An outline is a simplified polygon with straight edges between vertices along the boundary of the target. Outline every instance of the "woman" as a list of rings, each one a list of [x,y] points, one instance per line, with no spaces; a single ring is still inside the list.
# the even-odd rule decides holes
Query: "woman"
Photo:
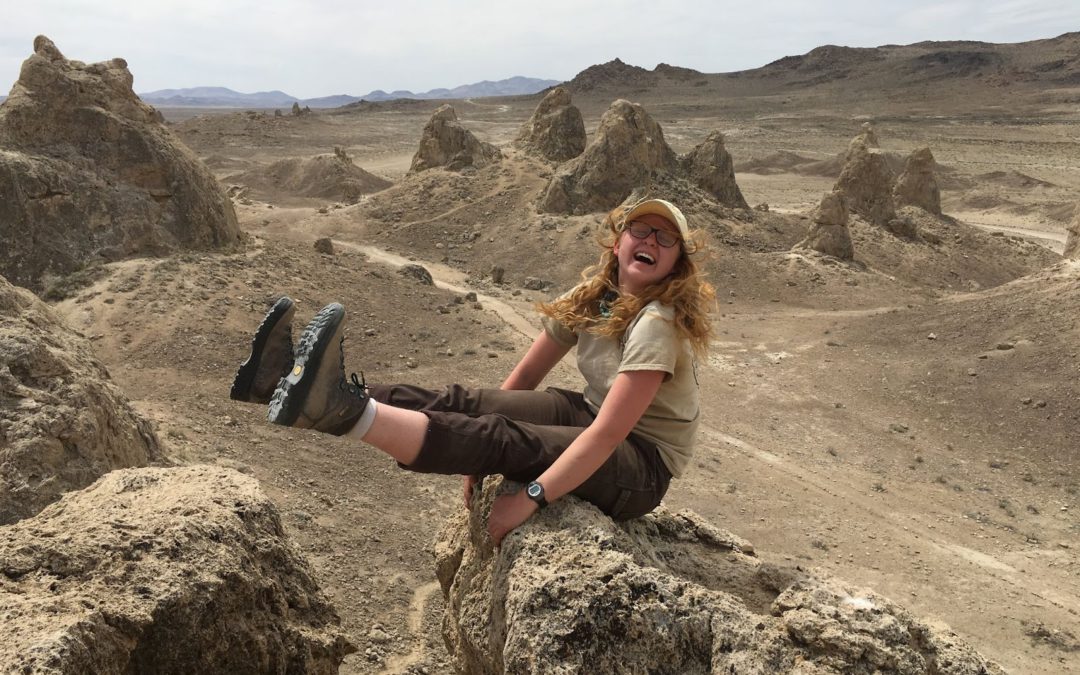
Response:
[[[464,474],[467,506],[478,476],[498,473],[528,486],[520,492],[498,496],[490,512],[488,529],[495,543],[543,506],[569,493],[586,499],[617,520],[643,515],[659,504],[672,478],[682,474],[691,456],[699,412],[695,357],[705,354],[712,330],[708,316],[715,293],[690,258],[698,249],[680,210],[666,200],[652,199],[610,213],[605,221],[609,234],[599,264],[585,270],[581,284],[541,309],[544,329],[499,389],[468,389],[454,384],[439,392],[406,385],[366,385],[354,376],[345,380],[342,351],[344,308],[336,303],[323,308],[305,328],[293,360],[288,329],[294,307],[285,297],[270,310],[253,339],[252,354],[237,373],[232,398],[269,402],[268,418],[274,423],[349,436],[384,451],[409,471]],[[574,346],[586,386],[583,393],[554,389],[534,391],[555,364]],[[284,373],[270,398],[270,382]]]

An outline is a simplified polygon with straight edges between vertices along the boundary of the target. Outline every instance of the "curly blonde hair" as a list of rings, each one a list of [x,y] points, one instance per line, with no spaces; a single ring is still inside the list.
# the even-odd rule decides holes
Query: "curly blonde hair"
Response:
[[[655,300],[674,309],[674,322],[679,336],[688,340],[695,354],[702,358],[707,352],[713,329],[709,315],[715,306],[715,289],[705,279],[692,256],[705,251],[704,239],[699,231],[692,232],[689,240],[681,242],[681,254],[672,271],[664,280],[650,286],[638,295],[618,295],[618,260],[612,248],[625,227],[626,207],[617,207],[604,218],[604,232],[597,242],[604,248],[599,261],[582,272],[582,281],[569,293],[550,302],[538,304],[538,311],[576,332],[586,331],[594,335],[621,338],[642,308]],[[605,296],[617,298],[608,303],[606,315],[601,316],[600,305]]]

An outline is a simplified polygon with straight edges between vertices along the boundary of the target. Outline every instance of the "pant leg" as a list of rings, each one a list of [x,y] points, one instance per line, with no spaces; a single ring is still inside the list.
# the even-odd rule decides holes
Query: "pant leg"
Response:
[[[410,385],[397,384],[393,385],[374,385],[369,388],[369,394],[374,400],[401,408],[420,411],[459,412],[473,417],[488,414],[501,414],[513,420],[538,424],[565,426],[586,426],[591,423],[592,417],[581,393],[553,388],[544,391],[524,390],[509,390],[468,388],[457,384],[449,385],[441,391],[427,389]]]
[[[546,470],[584,430],[585,426],[545,425],[519,421],[500,414],[467,415],[463,413],[423,410],[429,419],[428,430],[418,458],[413,464],[404,468],[414,471],[450,474],[502,474],[515,481],[526,482],[533,480]],[[637,517],[652,510],[660,502],[672,478],[662,461],[656,445],[632,435],[617,446],[606,462],[573,492],[617,519]]]

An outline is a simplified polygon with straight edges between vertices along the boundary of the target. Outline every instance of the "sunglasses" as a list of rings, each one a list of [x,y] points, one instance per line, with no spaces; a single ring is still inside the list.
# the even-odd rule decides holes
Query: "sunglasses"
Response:
[[[679,235],[663,229],[655,228],[643,222],[635,221],[627,224],[624,228],[632,237],[643,240],[647,238],[652,234],[655,233],[656,242],[662,247],[667,248],[671,248],[681,240]]]

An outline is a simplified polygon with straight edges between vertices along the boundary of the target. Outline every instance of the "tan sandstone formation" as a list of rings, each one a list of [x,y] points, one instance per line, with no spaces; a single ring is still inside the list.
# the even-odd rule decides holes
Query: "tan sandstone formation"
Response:
[[[126,469],[112,472],[86,490],[70,494],[31,519],[0,529],[0,608],[5,638],[0,644],[0,669],[4,672],[67,673],[336,673],[344,656],[355,650],[339,628],[339,619],[315,583],[310,568],[285,538],[279,515],[254,478],[220,467]]]
[[[1063,254],[1065,258],[1080,259],[1080,202],[1076,207],[1076,213],[1074,219],[1067,227],[1067,238]]]
[[[733,160],[729,152],[725,149],[723,133],[713,130],[705,140],[680,159],[683,171],[691,181],[711,195],[720,203],[733,208],[750,209],[735,179]]]
[[[883,226],[888,226],[890,221],[896,217],[896,211],[892,193],[894,175],[878,145],[877,137],[870,123],[865,123],[860,134],[850,142],[843,168],[833,190],[842,190],[847,197],[850,210],[860,215],[868,221]]]
[[[162,254],[181,249],[201,249],[232,246],[241,239],[234,210],[210,171],[164,125],[158,111],[140,101],[131,88],[133,79],[123,58],[90,65],[66,59],[47,37],[38,36],[7,101],[0,105],[0,224],[0,273],[16,284],[40,292],[44,275],[65,275],[93,262],[115,260],[137,254]]]
[[[632,191],[649,183],[659,173],[679,173],[678,158],[665,141],[660,126],[648,114],[641,105],[620,99],[613,102],[602,117],[594,140],[580,156],[562,165],[551,179],[539,201],[538,207],[541,212],[579,214],[609,210],[623,202]]]
[[[391,186],[391,182],[373,174],[356,165],[343,149],[335,148],[334,153],[319,155],[309,159],[293,158],[276,161],[268,166],[229,177],[229,181],[242,183],[250,187],[257,198],[269,198],[282,193],[293,196],[339,200],[354,204],[361,196],[379,191]]]
[[[848,211],[847,200],[842,192],[835,191],[825,194],[812,216],[812,224],[806,237],[793,248],[811,249],[830,256],[845,260],[853,259],[853,247],[848,226]]]
[[[48,306],[27,290],[16,288],[0,277],[0,525],[11,523],[36,514],[67,491],[83,488],[115,468],[143,466],[164,460],[159,444],[150,424],[133,410],[124,395],[113,385],[104,366],[97,360],[88,341],[67,328]]]
[[[453,516],[436,544],[437,573],[447,599],[443,634],[458,672],[479,673],[775,673],[885,673],[953,675],[1004,672],[983,658],[944,626],[920,621],[896,604],[867,589],[854,587],[822,573],[779,568],[758,561],[747,543],[711,525],[691,512],[672,513],[662,508],[648,516],[618,525],[593,507],[573,498],[558,500],[507,537],[496,553],[485,533],[485,513],[498,488],[489,484],[471,514],[462,511]]]
[[[528,121],[524,124],[515,140],[515,144],[530,153],[555,162],[562,162],[576,157],[582,153],[586,146],[586,132],[582,116],[578,108],[572,105],[570,92],[565,87],[554,87],[542,100]]]
[[[906,158],[903,171],[897,179],[893,189],[894,202],[898,206],[914,206],[936,215],[941,215],[940,190],[934,173],[935,161],[932,153],[927,146],[915,150]]]
[[[494,145],[480,141],[469,131],[460,124],[452,106],[446,104],[438,108],[424,128],[418,149],[413,158],[409,173],[415,173],[440,166],[454,172],[469,167],[479,168],[490,163],[501,159],[501,152]]]

